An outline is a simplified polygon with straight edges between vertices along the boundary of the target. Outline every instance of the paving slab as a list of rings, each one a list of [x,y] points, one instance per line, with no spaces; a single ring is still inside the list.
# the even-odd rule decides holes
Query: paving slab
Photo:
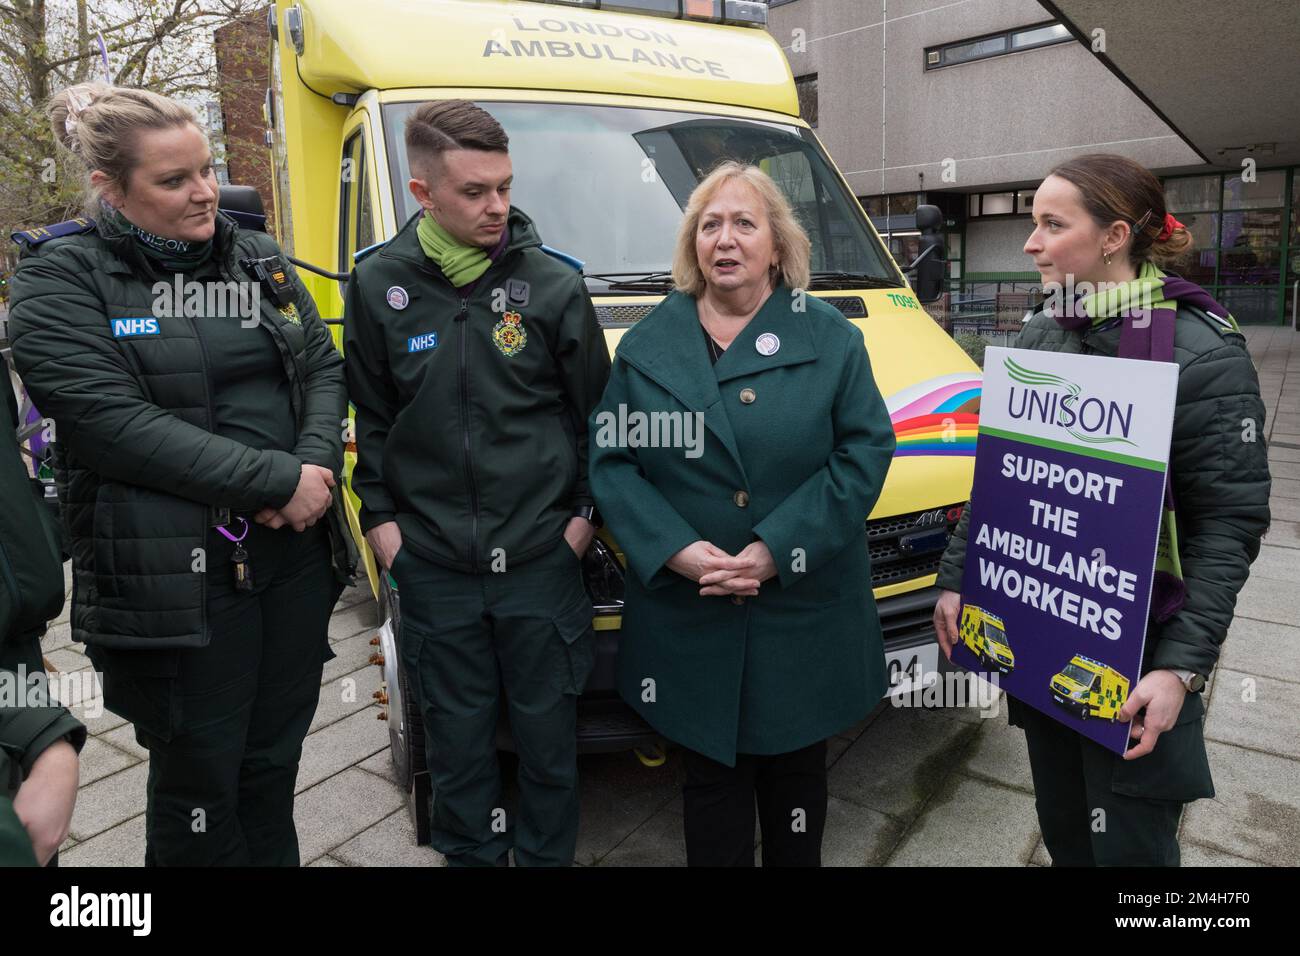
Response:
[[[330,619],[328,632],[330,641],[335,642],[351,637],[364,631],[371,631],[371,636],[377,631],[375,606],[373,601],[359,603],[334,611]]]
[[[295,788],[295,793],[301,793],[333,775],[388,747],[389,741],[386,722],[377,719],[377,709],[367,708],[308,735],[305,741]]]
[[[1189,804],[1184,816],[1183,835],[1190,842],[1268,865],[1281,866],[1300,866],[1300,762],[1208,740],[1207,748],[1217,796]]]
[[[1266,543],[1261,545],[1260,552],[1250,568],[1250,576],[1263,578],[1293,584],[1300,584],[1300,556],[1292,549]]]
[[[145,815],[141,813],[87,840],[80,842],[66,853],[60,853],[59,863],[61,868],[94,867],[143,867],[145,851]],[[143,811],[143,801],[139,807]]]
[[[368,665],[370,656],[378,651],[378,647],[372,646],[368,643],[373,635],[369,630],[339,641],[331,646],[336,656],[324,664],[322,679],[322,685],[328,684],[355,671],[360,668]],[[376,666],[377,675],[381,670]]]
[[[664,765],[656,768],[645,767],[632,752],[624,753],[583,755],[579,760],[580,798],[580,826],[575,858],[584,865],[593,865],[599,862],[634,831],[680,795],[680,755],[676,751]]]
[[[1260,863],[1211,848],[1181,840],[1180,845],[1181,867],[1259,867]]]
[[[945,780],[889,859],[888,866],[1021,866],[1029,861],[1040,838],[1033,797],[1020,791],[992,785],[984,781],[953,774]]]
[[[1265,675],[1279,680],[1300,683],[1300,627],[1272,622],[1259,621],[1239,616],[1233,620],[1226,639],[1221,648],[1219,667],[1252,674]],[[1293,689],[1293,695],[1300,701],[1300,689]]]
[[[1004,706],[997,717],[981,721],[974,743],[966,752],[960,768],[969,775],[1026,792],[1032,795],[1034,791],[1024,732],[1019,728],[1009,726]]]
[[[1300,480],[1285,478],[1274,476],[1272,480],[1270,491],[1270,496],[1291,499],[1300,499]]]
[[[1233,744],[1300,761],[1300,688],[1292,683],[1220,668],[1217,686],[1205,725],[1205,739]]]
[[[840,758],[828,774],[829,795],[908,821],[917,813],[974,740],[979,726],[950,719],[923,709],[889,708]]]
[[[296,798],[294,816],[299,840],[300,860],[307,863],[343,844],[404,805],[403,795],[397,788],[375,776],[355,768],[349,768],[301,794]]]
[[[1270,464],[1270,470],[1277,462],[1288,463],[1293,463],[1300,462],[1300,447],[1292,447],[1285,445],[1270,444],[1268,451],[1268,456]]]
[[[1275,516],[1263,540],[1272,546],[1290,549],[1300,549],[1300,522],[1281,520]]]
[[[601,859],[600,866],[628,866],[649,867],[686,866],[686,852],[682,817],[665,808],[655,814],[632,833],[620,844]]]
[[[1048,867],[1052,866],[1052,862],[1051,857],[1046,848],[1045,843],[1040,837],[1036,847],[1030,859],[1030,864],[1044,867]]]
[[[381,707],[373,695],[380,687],[383,675],[377,667],[366,666],[322,685],[316,711],[309,729],[310,734],[323,727],[364,709],[372,709],[377,717]]]
[[[1300,461],[1278,460],[1274,459],[1270,456],[1269,466],[1270,474],[1274,479],[1283,478],[1295,480],[1300,478]]]
[[[1238,597],[1236,616],[1294,626],[1300,619],[1300,588],[1271,579],[1252,575],[1246,582]]]
[[[358,767],[376,775],[396,785],[399,783],[392,760],[390,749],[384,749],[357,764]]]
[[[40,643],[43,654],[54,650],[67,647],[82,650],[85,646],[73,643],[70,622],[64,621],[60,623],[53,623],[48,626],[46,633],[42,637]]]
[[[1300,500],[1279,496],[1275,492],[1269,499],[1270,514],[1272,521],[1288,521],[1295,522],[1300,521]]]
[[[71,674],[90,669],[91,661],[87,656],[75,648],[81,645],[71,645],[42,653],[48,668],[53,672]]]
[[[905,826],[901,822],[880,812],[831,797],[828,801],[827,821],[823,839],[822,866],[847,867],[878,866],[883,864],[904,834]]]
[[[403,807],[331,851],[329,855],[344,865],[362,867],[435,867],[446,866],[446,858],[428,846],[417,846],[409,812]]]
[[[79,788],[138,763],[141,758],[126,752],[96,737],[88,737],[79,755]]]
[[[145,807],[148,763],[142,762],[123,770],[102,778],[79,789],[78,796],[69,833],[79,841],[84,841],[121,823],[143,812]]]
[[[142,760],[149,760],[149,751],[138,743],[135,733],[134,726],[129,723],[125,723],[119,727],[101,734],[100,738],[117,748]]]

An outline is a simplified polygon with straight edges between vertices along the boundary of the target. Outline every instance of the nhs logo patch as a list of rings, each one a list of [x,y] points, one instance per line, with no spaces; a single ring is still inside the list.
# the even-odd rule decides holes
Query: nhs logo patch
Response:
[[[429,349],[436,348],[438,344],[438,336],[436,331],[432,331],[413,336],[408,339],[408,353],[413,353]]]
[[[120,318],[112,320],[112,333],[114,337],[121,338],[160,334],[157,317],[140,317],[138,318]]]

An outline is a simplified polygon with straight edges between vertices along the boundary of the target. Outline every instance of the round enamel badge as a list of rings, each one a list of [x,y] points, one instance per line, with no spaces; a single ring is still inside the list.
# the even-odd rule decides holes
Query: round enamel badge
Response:
[[[505,313],[500,321],[493,327],[492,335],[495,346],[506,356],[513,356],[523,349],[527,343],[527,334],[522,324],[522,317],[520,313],[511,311]]]
[[[393,286],[388,289],[386,295],[386,299],[390,307],[396,310],[402,310],[406,308],[409,303],[409,296],[406,290],[399,286]]]
[[[758,352],[765,356],[770,356],[776,353],[780,347],[780,340],[774,333],[762,333],[755,339],[755,347]]]

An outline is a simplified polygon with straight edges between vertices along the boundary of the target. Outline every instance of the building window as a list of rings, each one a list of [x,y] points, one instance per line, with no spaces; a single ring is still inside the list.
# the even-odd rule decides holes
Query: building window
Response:
[[[969,195],[969,206],[968,215],[970,219],[994,216],[1028,215],[1032,213],[1032,200],[1037,187],[1030,189],[973,194]]]
[[[1288,232],[1288,218],[1295,219],[1300,191],[1288,187],[1288,180],[1300,182],[1294,169],[1259,170],[1248,182],[1239,174],[1214,174],[1166,179],[1164,185],[1167,209],[1183,222],[1193,238],[1193,247],[1181,261],[1172,265],[1172,271],[1204,287],[1241,322],[1270,324],[1289,319],[1289,286],[1297,280],[1294,252]]]
[[[796,91],[801,117],[812,127],[816,128],[818,124],[818,75],[814,73],[795,78]]]
[[[930,70],[1070,41],[1071,37],[1066,27],[1057,23],[1048,23],[1024,27],[936,47],[927,48],[925,52],[925,69]]]

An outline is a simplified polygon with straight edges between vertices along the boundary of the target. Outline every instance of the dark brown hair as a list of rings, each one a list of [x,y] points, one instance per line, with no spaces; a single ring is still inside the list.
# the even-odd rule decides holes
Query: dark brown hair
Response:
[[[1081,193],[1084,207],[1099,228],[1105,229],[1118,219],[1126,222],[1132,230],[1129,259],[1136,267],[1149,260],[1160,266],[1171,264],[1181,258],[1193,245],[1193,237],[1184,227],[1178,227],[1163,241],[1156,240],[1163,229],[1167,212],[1163,187],[1151,172],[1133,160],[1114,154],[1088,154],[1055,166],[1049,174],[1061,177],[1076,186]]]
[[[508,137],[498,121],[487,112],[468,100],[441,100],[421,104],[408,119],[405,128],[405,144],[413,173],[418,166],[426,176],[442,153],[449,150],[466,149],[494,152],[508,152]]]

